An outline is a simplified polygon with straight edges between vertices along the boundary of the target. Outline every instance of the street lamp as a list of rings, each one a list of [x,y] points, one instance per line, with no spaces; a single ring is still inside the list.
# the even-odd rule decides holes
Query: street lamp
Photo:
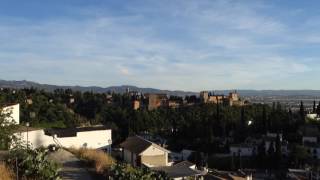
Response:
[[[242,168],[242,164],[241,153],[241,149],[240,149],[238,150],[239,156],[239,161],[240,171]],[[241,146],[239,147],[241,148]]]
[[[110,155],[111,153],[111,148],[112,140],[110,139],[108,139],[108,142],[109,148],[108,149]]]
[[[28,129],[29,131],[28,127],[30,126],[29,122],[26,122],[27,132],[27,150],[29,148],[28,135]]]

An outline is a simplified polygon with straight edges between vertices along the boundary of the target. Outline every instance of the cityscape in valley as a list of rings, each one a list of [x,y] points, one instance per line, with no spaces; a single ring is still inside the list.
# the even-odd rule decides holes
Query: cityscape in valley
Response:
[[[177,96],[160,93],[144,93],[127,89],[122,93],[110,92],[101,93],[76,91],[71,89],[57,89],[53,91],[47,91],[35,88],[9,88],[1,87],[0,92],[0,98],[3,115],[2,123],[17,124],[10,131],[20,140],[9,143],[3,140],[1,145],[2,149],[15,149],[17,145],[27,145],[29,149],[48,148],[48,156],[63,166],[65,162],[58,156],[65,156],[69,152],[83,161],[96,161],[82,155],[77,151],[90,150],[100,152],[109,158],[108,164],[103,169],[90,173],[100,178],[115,178],[117,171],[124,171],[128,176],[123,163],[134,168],[147,168],[151,179],[257,179],[265,179],[292,178],[318,176],[317,171],[318,162],[320,158],[320,145],[318,147],[320,111],[319,102],[314,101],[310,107],[305,106],[304,101],[299,101],[299,107],[275,101],[271,104],[263,102],[251,102],[249,98],[243,98],[235,89],[227,94],[217,94],[213,91],[201,91],[197,95],[183,96]],[[62,173],[62,178],[67,176]]]
[[[319,13],[320,1],[268,0],[126,0],[56,0],[52,1],[34,0],[23,1],[15,0],[0,0],[0,180],[320,180],[320,85],[318,78],[320,70],[320,32]]]

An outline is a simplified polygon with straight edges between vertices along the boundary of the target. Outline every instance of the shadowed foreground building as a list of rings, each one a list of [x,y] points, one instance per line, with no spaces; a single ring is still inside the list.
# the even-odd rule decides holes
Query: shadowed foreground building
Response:
[[[147,167],[154,171],[158,171],[165,172],[169,178],[176,180],[180,180],[189,178],[189,177],[198,179],[202,179],[202,177],[207,173],[204,171],[196,170],[196,166],[192,163],[185,161],[175,164],[174,164],[168,160],[168,155],[169,151],[162,147],[158,145],[139,136],[128,137],[123,143],[119,144],[123,149],[122,156],[124,161],[134,166],[142,166]]]
[[[167,166],[170,165],[168,161],[168,155],[169,151],[162,147],[150,141],[148,141],[138,136],[131,136],[133,137],[129,137],[122,143],[120,145],[123,149],[123,155],[122,153],[123,158],[125,161],[133,166],[139,166],[143,165],[149,167],[163,166]]]

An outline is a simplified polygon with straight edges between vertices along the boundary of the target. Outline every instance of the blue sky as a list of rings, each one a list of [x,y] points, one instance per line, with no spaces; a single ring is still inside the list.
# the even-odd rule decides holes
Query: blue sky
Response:
[[[260,1],[256,0],[152,0],[140,1],[132,0],[128,1],[114,0],[29,0],[25,1],[17,0],[0,0],[0,79],[11,80],[30,80],[42,83],[65,85],[88,85],[106,86],[127,84],[140,86],[174,90],[174,89],[195,91],[217,89],[320,89],[318,78],[320,70],[319,52],[320,44],[320,20],[319,1],[271,0]]]

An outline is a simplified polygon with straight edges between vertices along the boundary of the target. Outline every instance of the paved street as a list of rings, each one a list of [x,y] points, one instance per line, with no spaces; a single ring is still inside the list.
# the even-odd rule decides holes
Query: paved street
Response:
[[[61,149],[57,150],[59,151],[53,153],[49,155],[49,158],[61,164],[62,164],[62,168],[60,172],[59,173],[62,179],[65,180],[90,180],[92,179],[90,175],[87,170],[83,167],[82,168],[81,163],[79,159],[77,158],[71,153],[65,150]]]

